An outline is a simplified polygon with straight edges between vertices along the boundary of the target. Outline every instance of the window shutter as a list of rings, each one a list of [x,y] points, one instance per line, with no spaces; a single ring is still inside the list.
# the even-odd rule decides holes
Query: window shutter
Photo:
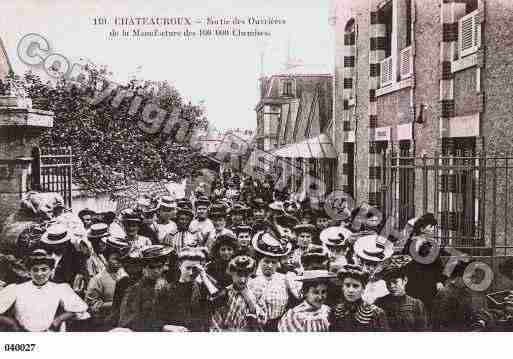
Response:
[[[400,76],[402,80],[411,76],[413,71],[412,51],[412,47],[410,46],[400,51]]]
[[[480,40],[479,27],[479,14],[478,10],[464,16],[458,21],[459,29],[459,39],[460,58],[464,57],[473,53],[477,51],[479,46]]]
[[[393,82],[393,73],[392,58],[391,56],[381,61],[381,87],[383,87],[389,85]]]

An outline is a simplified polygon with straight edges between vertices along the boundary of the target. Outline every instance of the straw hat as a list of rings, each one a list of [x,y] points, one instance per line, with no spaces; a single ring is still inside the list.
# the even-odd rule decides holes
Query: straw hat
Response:
[[[275,237],[270,233],[265,231],[260,232],[255,234],[252,240],[252,245],[256,252],[268,257],[282,257],[287,256],[290,252],[292,248],[291,244],[281,240]]]
[[[42,235],[41,240],[42,243],[50,245],[57,245],[65,243],[70,241],[70,237],[67,230],[67,227],[60,223],[56,223],[47,228],[46,232]]]
[[[362,236],[358,238],[354,245],[354,251],[357,256],[362,259],[374,262],[382,262],[389,258],[393,255],[393,244],[386,238],[374,233]]]

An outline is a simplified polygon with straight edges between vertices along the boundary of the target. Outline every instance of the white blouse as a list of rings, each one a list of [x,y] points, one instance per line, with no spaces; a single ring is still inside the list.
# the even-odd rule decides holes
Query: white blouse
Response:
[[[0,313],[4,313],[14,304],[14,315],[22,327],[31,332],[41,332],[49,329],[56,315],[59,305],[67,312],[81,313],[87,311],[88,307],[86,303],[75,293],[69,285],[65,283],[59,284],[48,282],[42,287],[35,286],[31,280],[21,284],[11,284],[0,291]]]

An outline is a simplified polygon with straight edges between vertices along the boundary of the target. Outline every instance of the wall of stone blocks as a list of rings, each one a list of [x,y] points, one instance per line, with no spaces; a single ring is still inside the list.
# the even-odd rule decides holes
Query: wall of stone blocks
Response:
[[[485,5],[486,18],[484,35],[485,53],[485,60],[483,72],[482,83],[484,94],[484,110],[481,121],[481,133],[484,139],[484,148],[488,153],[505,154],[513,155],[513,16],[513,2],[504,0],[486,0]],[[495,177],[493,172],[489,173],[487,178],[488,184],[486,194],[486,234],[491,241],[493,227],[496,226],[496,245],[513,246],[513,182],[512,161],[508,161],[508,171],[504,168],[497,171]],[[497,184],[496,202],[493,201],[493,183],[494,177]],[[512,255],[511,249],[506,249],[507,254]],[[499,161],[499,165],[505,165],[505,161]],[[496,214],[494,217],[494,206]]]

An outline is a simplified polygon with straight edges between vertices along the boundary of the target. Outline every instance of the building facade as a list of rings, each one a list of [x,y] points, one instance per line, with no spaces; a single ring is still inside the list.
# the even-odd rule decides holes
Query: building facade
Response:
[[[508,168],[496,170],[494,187],[477,189],[484,174],[460,159],[451,159],[446,170],[424,177],[413,171],[402,173],[393,184],[387,176],[387,154],[394,153],[404,157],[403,162],[422,157],[428,162],[445,155],[475,157],[482,153],[509,153],[512,149],[513,124],[511,120],[513,113],[512,97],[513,57],[511,30],[513,26],[513,2],[504,0],[337,0],[330,18],[335,32],[334,117],[334,139],[339,157],[337,187],[353,195],[358,202],[366,201],[385,210],[392,200],[401,212],[402,219],[417,216],[426,210],[437,214],[442,221],[454,222],[481,219],[480,226],[490,228],[493,208],[501,207],[508,214],[510,198],[489,200],[502,191],[510,193]],[[486,208],[487,218],[480,218]],[[466,173],[460,168],[470,168]]]
[[[282,176],[288,189],[292,193],[304,192],[312,189],[315,181],[317,186],[326,186],[326,190],[330,191],[334,186],[334,181],[337,162],[337,157],[329,135],[332,131],[333,86],[332,75],[308,73],[307,69],[301,69],[295,68],[284,73],[261,77],[260,82],[260,100],[255,108],[257,117],[257,128],[254,140],[254,148],[251,160],[252,167],[260,170],[253,173],[271,173],[275,175],[280,171],[284,171]]]

